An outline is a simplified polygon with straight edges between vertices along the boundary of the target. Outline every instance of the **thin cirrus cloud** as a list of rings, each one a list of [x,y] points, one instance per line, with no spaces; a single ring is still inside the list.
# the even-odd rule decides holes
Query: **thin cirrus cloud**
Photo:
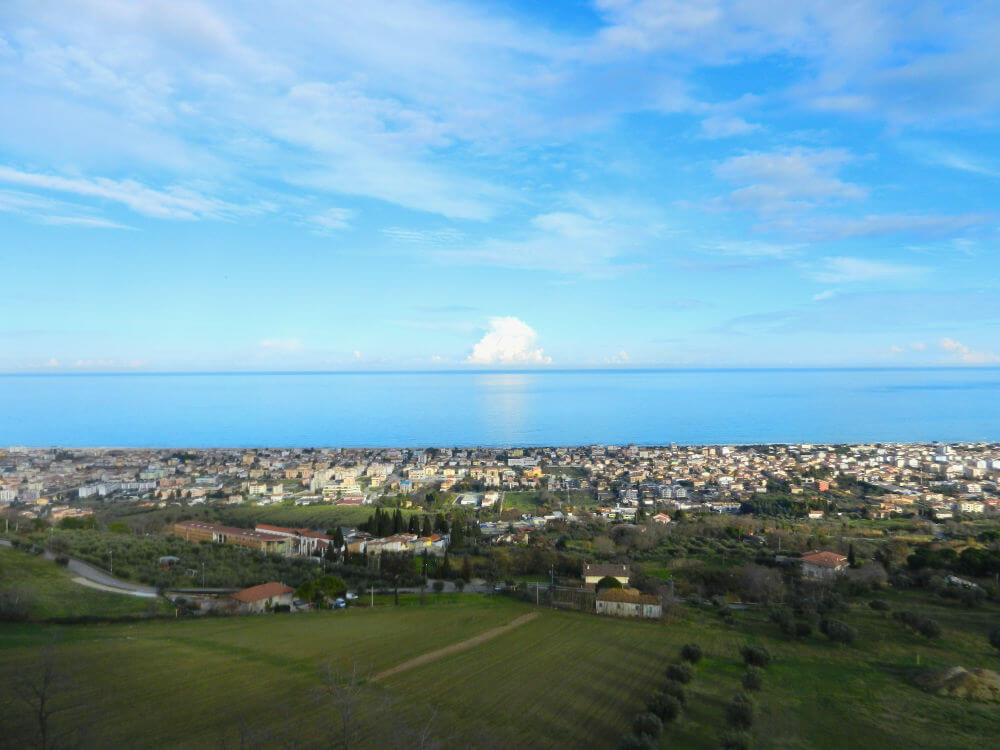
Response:
[[[823,259],[819,265],[810,272],[811,278],[824,283],[845,283],[910,279],[928,273],[930,268],[906,264],[884,262],[852,257],[828,257]]]
[[[598,280],[610,299],[634,299],[640,322],[607,305],[607,331],[664,325],[661,315],[698,328],[746,315],[772,328],[856,323],[848,303],[853,289],[951,291],[986,282],[995,226],[1000,50],[994,42],[1000,4],[935,1],[838,3],[827,0],[608,0],[540,7],[429,0],[345,4],[314,0],[233,4],[218,0],[15,0],[0,4],[0,97],[17,117],[0,118],[0,219],[45,259],[60,260],[89,231],[136,228],[112,238],[123,253],[148,248],[150,275],[183,294],[195,287],[178,269],[156,271],[156,246],[187,242],[194,222],[227,222],[199,236],[239,276],[253,295],[269,293],[255,266],[281,242],[291,269],[310,269],[300,285],[305,296],[313,278],[339,278],[345,306],[370,301],[371,263],[390,255],[394,265],[377,274],[389,308],[371,334],[395,357],[394,320],[421,331],[407,357],[451,350],[434,313],[415,320],[397,306],[417,289],[475,289],[484,267],[514,310],[527,298],[552,295],[551,310],[532,314],[532,325],[555,336],[558,310],[584,308]],[[975,339],[963,326],[930,332],[920,304],[889,313],[903,340]],[[904,247],[973,243],[978,252],[941,261],[933,274]],[[642,341],[610,339],[577,346],[579,362],[624,348],[646,359]],[[291,308],[274,311],[264,330],[300,330]],[[465,328],[447,334],[470,343],[475,316],[463,315]],[[351,248],[302,260],[307,246]],[[382,354],[360,341],[367,363]],[[789,288],[787,304],[765,291]],[[147,316],[143,329],[155,331],[162,322]],[[969,351],[998,349],[986,339]],[[455,293],[458,307],[477,298]],[[870,319],[878,305],[863,299]],[[156,243],[139,234],[156,228]]]
[[[869,193],[864,187],[841,180],[838,175],[839,169],[853,159],[845,149],[810,149],[799,147],[782,151],[765,153],[755,152],[729,158],[716,167],[715,175],[731,184],[740,185],[725,198],[725,202],[733,208],[748,210],[766,216],[809,208],[828,202],[864,199]]]
[[[701,138],[712,139],[720,139],[749,134],[761,130],[761,125],[749,122],[740,117],[718,115],[707,118],[701,122],[700,131]]]
[[[350,221],[356,214],[355,210],[342,208],[330,208],[309,218],[309,222],[313,225],[316,230],[322,232],[328,232],[346,229],[351,226]]]
[[[218,217],[230,211],[235,207],[186,188],[153,189],[134,180],[115,180],[104,178],[69,177],[27,172],[0,165],[0,183],[45,190],[120,204],[138,213],[149,217],[188,220],[207,217]]]

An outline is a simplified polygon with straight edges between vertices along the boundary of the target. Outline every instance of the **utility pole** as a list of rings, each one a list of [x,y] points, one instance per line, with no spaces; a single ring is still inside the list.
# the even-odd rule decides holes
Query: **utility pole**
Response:
[[[202,570],[202,588],[205,588],[205,565],[204,560],[201,564]]]
[[[110,567],[109,571],[113,576],[113,549],[109,549],[108,553],[110,558]]]

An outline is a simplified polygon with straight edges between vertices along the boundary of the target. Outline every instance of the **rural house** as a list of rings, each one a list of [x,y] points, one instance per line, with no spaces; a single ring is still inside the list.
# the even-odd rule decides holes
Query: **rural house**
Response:
[[[800,560],[803,577],[820,580],[832,580],[844,572],[848,566],[848,561],[846,557],[835,552],[814,550],[802,555]]]
[[[283,605],[292,607],[294,589],[284,584],[276,582],[270,582],[245,589],[232,594],[231,599],[236,603],[236,611],[242,613],[263,613],[269,611],[273,611],[275,607]]]
[[[625,587],[630,579],[630,570],[628,566],[615,564],[585,564],[583,574],[585,586],[589,588],[595,588],[597,583],[604,577],[610,577],[614,578]]]

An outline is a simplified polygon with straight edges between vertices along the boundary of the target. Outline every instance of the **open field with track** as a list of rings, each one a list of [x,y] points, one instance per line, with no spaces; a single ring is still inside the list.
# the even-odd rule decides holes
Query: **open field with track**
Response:
[[[366,677],[508,624],[531,612],[540,616],[468,648],[448,653],[359,688],[352,720],[358,746],[391,746],[428,733],[448,746],[613,747],[685,642],[696,641],[704,648],[682,717],[664,731],[663,747],[717,747],[725,703],[737,692],[743,669],[737,649],[748,641],[766,645],[775,656],[758,697],[759,715],[752,733],[758,748],[853,748],[861,746],[943,748],[989,744],[1000,732],[997,708],[927,694],[909,684],[908,671],[919,666],[1000,667],[1000,659],[985,638],[1000,616],[995,603],[971,610],[921,594],[889,592],[884,597],[892,608],[920,609],[942,624],[943,636],[933,641],[904,632],[890,619],[858,602],[842,617],[861,632],[855,646],[834,645],[817,633],[799,641],[788,641],[760,611],[739,612],[728,626],[712,611],[683,606],[670,622],[640,622],[535,608],[507,599],[467,594],[405,599],[406,606],[294,615],[89,625],[0,624],[0,661],[11,674],[32,675],[47,649],[65,677],[54,699],[64,710],[53,721],[63,727],[85,727],[88,746],[175,747],[262,746],[292,740],[300,747],[330,746],[341,738],[340,715],[321,688],[324,664],[343,677],[356,665]],[[27,737],[32,730],[7,681],[0,683],[0,721],[9,737]],[[82,589],[83,596],[115,596]]]

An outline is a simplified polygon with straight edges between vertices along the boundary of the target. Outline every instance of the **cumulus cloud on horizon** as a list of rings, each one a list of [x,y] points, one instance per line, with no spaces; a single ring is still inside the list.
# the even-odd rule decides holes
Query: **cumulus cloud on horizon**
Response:
[[[541,348],[536,347],[537,333],[528,325],[516,317],[492,317],[489,322],[490,328],[474,347],[466,362],[470,364],[551,364],[551,357],[545,355]]]
[[[1000,362],[1000,356],[992,352],[974,350],[958,341],[948,338],[942,338],[939,342],[940,347],[945,351],[953,354],[959,358],[962,362],[974,364],[980,364]]]

